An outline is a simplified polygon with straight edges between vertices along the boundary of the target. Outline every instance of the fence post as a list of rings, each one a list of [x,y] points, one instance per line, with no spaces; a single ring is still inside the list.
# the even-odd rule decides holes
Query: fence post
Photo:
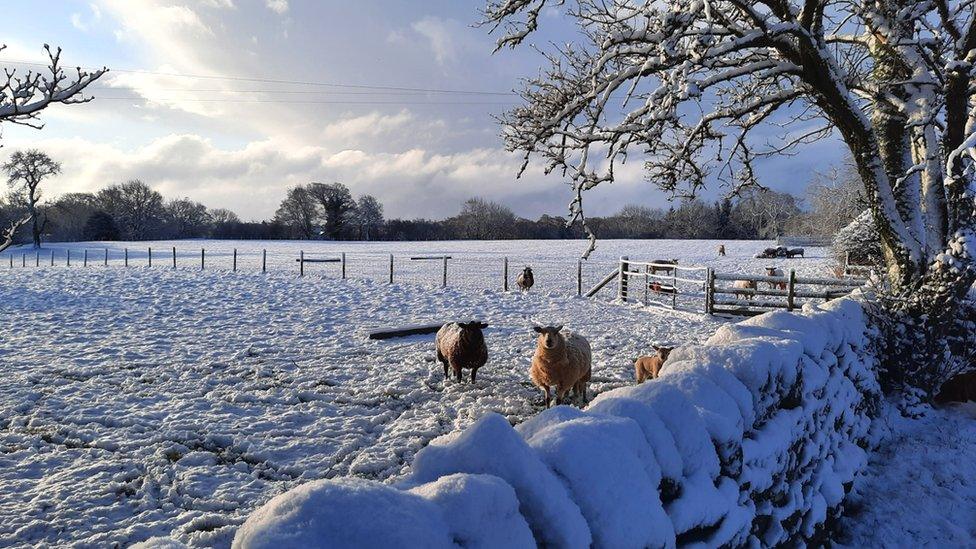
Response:
[[[627,302],[628,272],[629,270],[628,257],[623,255],[620,259],[620,269],[618,285],[618,299],[624,302]]]
[[[394,283],[394,258],[393,254],[390,254],[389,259],[389,283],[392,284]]]
[[[346,255],[344,251],[342,254],[341,252],[341,277],[342,279],[346,279]]]
[[[124,248],[124,267],[128,267],[128,252],[127,248]]]
[[[509,270],[508,259],[505,255],[503,262],[503,291],[507,292],[509,289],[509,285],[508,281],[509,275]]]
[[[706,268],[705,298],[705,313],[710,315],[713,314],[714,280],[712,268]]]
[[[788,285],[787,306],[787,311],[792,311],[794,307],[795,287],[795,280],[796,278],[795,269],[791,269],[789,275]]]
[[[88,250],[86,248],[84,251],[83,262],[83,266],[86,267],[87,267],[88,254]]]
[[[235,247],[233,250],[233,272],[236,272],[237,268],[237,250]]]
[[[36,250],[35,253],[35,267],[39,267],[39,250]]]
[[[70,267],[71,263],[70,262],[70,248],[66,250],[66,265]]]
[[[26,252],[25,252],[23,253],[22,254],[22,267],[26,267]]]
[[[13,268],[13,253],[9,254],[9,264],[10,268]]]
[[[50,262],[50,266],[54,267],[55,257],[55,250],[52,249],[51,254]]]
[[[172,261],[173,269],[177,269],[177,255],[176,248],[175,245],[172,249]]]
[[[578,258],[577,263],[577,295],[582,296],[583,281],[582,280],[582,260]]]
[[[304,277],[304,254],[303,250],[300,250],[300,256],[299,260],[300,266],[300,277]]]
[[[677,296],[678,292],[677,285],[677,271],[678,265],[676,260],[674,267],[672,269],[672,309],[676,309]]]
[[[148,265],[151,269],[152,265],[152,251],[151,247],[148,247]]]
[[[442,287],[447,287],[448,265],[448,257],[444,255],[443,260],[443,268]]]
[[[262,273],[266,273],[266,249],[262,249]]]
[[[104,253],[104,266],[108,266],[108,250],[109,249],[105,248]]]

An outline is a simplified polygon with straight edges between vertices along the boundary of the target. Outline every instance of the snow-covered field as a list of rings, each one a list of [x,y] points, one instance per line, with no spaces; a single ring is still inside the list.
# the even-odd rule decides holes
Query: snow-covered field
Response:
[[[43,267],[9,268],[0,256],[0,372],[6,382],[0,386],[0,546],[123,546],[155,536],[171,535],[192,545],[226,547],[248,513],[276,494],[311,479],[350,475],[385,480],[401,477],[416,451],[432,438],[465,427],[489,410],[518,422],[540,410],[543,403],[526,376],[534,344],[532,323],[568,324],[588,337],[594,349],[594,393],[633,382],[631,360],[655,343],[701,342],[724,321],[702,315],[607,302],[575,297],[575,259],[584,243],[531,241],[493,242],[371,243],[193,241],[150,245],[187,251],[174,271],[164,255],[151,269],[137,264],[149,243],[111,243],[112,268],[100,267],[101,256],[91,252],[89,269],[78,267],[80,249],[104,249],[104,244],[54,245],[55,250],[73,249],[70,269],[59,254],[56,267]],[[371,327],[433,322],[472,317],[486,320],[490,358],[476,385],[445,382],[428,335],[377,343],[364,337]],[[750,258],[765,242],[727,242],[728,258],[715,258],[716,241],[606,241],[586,266],[587,285],[607,274],[621,254],[637,259],[680,258],[683,264],[706,264],[722,271],[755,273],[771,261]],[[513,272],[524,263],[535,267],[539,290],[526,295],[499,292],[503,256],[509,256]],[[298,250],[324,255],[346,251],[351,280],[339,281],[335,265],[312,265],[304,279],[296,278]],[[811,249],[808,258],[774,262],[806,274],[825,274],[827,251]],[[410,254],[432,255],[453,254],[450,288],[439,288],[439,265],[408,261]],[[388,253],[397,254],[397,284],[386,284]],[[260,274],[260,250],[268,249],[270,273]],[[238,248],[239,273],[229,273],[231,249]],[[200,247],[207,248],[207,271],[199,272],[199,254]],[[130,248],[130,269],[120,268],[122,248]]]
[[[233,250],[237,249],[238,271],[260,272],[262,264],[262,250],[267,250],[267,270],[299,274],[297,259],[303,251],[306,258],[338,258],[342,252],[346,254],[348,277],[388,282],[390,253],[394,255],[395,281],[434,286],[441,285],[443,267],[441,261],[412,261],[410,257],[450,255],[448,285],[477,290],[502,288],[503,258],[509,257],[510,285],[522,267],[528,265],[533,268],[538,289],[575,293],[577,261],[587,242],[534,240],[497,241],[372,242],[187,240],[175,241],[54,243],[37,252],[29,247],[17,247],[0,254],[0,269],[13,265],[50,265],[52,250],[56,266],[64,267],[70,250],[72,267],[81,266],[86,248],[90,266],[103,266],[106,248],[110,265],[122,266],[127,248],[130,266],[147,266],[150,247],[154,269],[172,268],[172,248],[177,247],[177,267],[199,271],[203,249],[205,269],[230,270],[233,265]],[[771,241],[600,240],[596,250],[583,265],[584,288],[590,288],[617,266],[621,255],[640,261],[678,258],[681,265],[709,266],[720,272],[762,274],[762,266],[775,265],[787,270],[793,268],[802,276],[821,276],[829,274],[828,265],[832,262],[828,249],[807,247],[806,258],[759,260],[753,258],[755,253],[775,244]],[[336,279],[340,276],[339,263],[306,264],[306,272]],[[726,245],[727,257],[716,257],[718,244]]]

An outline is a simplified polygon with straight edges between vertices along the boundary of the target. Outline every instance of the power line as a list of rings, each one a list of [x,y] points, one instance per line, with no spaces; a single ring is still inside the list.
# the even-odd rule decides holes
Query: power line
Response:
[[[507,92],[429,88],[375,85],[350,84],[263,78],[209,75],[200,75],[171,72],[165,72],[130,69],[110,69],[114,72],[186,78],[251,82],[343,88],[417,92],[445,94],[510,96],[516,95],[512,92]],[[6,63],[45,67],[49,64],[20,60],[2,60]],[[80,67],[89,70],[99,70],[91,67]]]

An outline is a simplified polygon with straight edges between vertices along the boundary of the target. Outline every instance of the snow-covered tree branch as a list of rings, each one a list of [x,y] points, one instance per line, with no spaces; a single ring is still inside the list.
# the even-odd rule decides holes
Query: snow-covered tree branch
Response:
[[[23,226],[27,225],[31,220],[31,216],[28,215],[18,220],[11,222],[9,226],[4,228],[2,232],[0,232],[0,252],[2,252],[8,248],[13,244],[16,232]]]
[[[527,80],[521,93],[525,103],[502,116],[508,148],[524,152],[523,171],[532,159],[541,160],[547,171],[558,170],[574,182],[573,216],[582,217],[582,192],[613,179],[615,168],[636,154],[645,163],[648,180],[675,196],[694,196],[705,184],[725,184],[731,193],[761,184],[757,161],[771,155],[787,153],[836,132],[850,150],[881,240],[887,270],[884,291],[893,307],[933,326],[945,326],[976,277],[976,225],[973,180],[976,163],[976,68],[976,3],[968,0],[675,0],[668,2],[617,0],[491,0],[486,9],[486,24],[502,33],[497,47],[519,47],[544,23],[540,14],[549,9],[559,10],[576,22],[581,36],[575,43],[541,48],[547,65],[539,76]]]
[[[0,122],[11,122],[38,128],[43,127],[36,121],[39,112],[53,103],[72,104],[90,102],[92,97],[82,95],[85,88],[109,70],[105,68],[90,72],[77,67],[74,77],[68,76],[61,64],[61,49],[52,50],[46,43],[44,47],[49,59],[49,65],[46,73],[31,71],[20,73],[12,69],[4,69],[4,78],[0,79]],[[0,51],[6,48],[5,44],[0,46]]]

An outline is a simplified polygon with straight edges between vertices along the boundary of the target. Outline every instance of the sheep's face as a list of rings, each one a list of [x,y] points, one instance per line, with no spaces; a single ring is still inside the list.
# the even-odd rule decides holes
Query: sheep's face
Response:
[[[769,276],[775,276],[776,274],[776,268],[774,267],[766,267],[766,274]]]
[[[555,349],[563,344],[563,339],[560,333],[559,333],[563,326],[553,326],[543,327],[535,326],[534,331],[538,333],[538,344],[541,348],[550,349]]]
[[[531,277],[533,273],[532,274],[532,269],[529,267],[525,267],[522,272],[523,276],[526,277]]]
[[[673,349],[673,347],[653,346],[656,351],[658,356],[665,362],[668,358],[670,353]]]
[[[479,321],[473,321],[465,323],[458,323],[458,325],[463,331],[479,332],[490,325]]]

